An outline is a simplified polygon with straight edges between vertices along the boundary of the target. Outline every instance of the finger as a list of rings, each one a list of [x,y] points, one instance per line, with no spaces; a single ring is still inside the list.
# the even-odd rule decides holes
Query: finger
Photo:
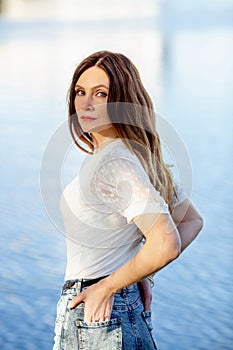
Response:
[[[112,305],[109,305],[106,309],[104,315],[104,319],[105,321],[110,320],[112,311]]]
[[[98,321],[98,317],[97,315],[93,315],[93,314],[90,309],[90,311],[89,311],[87,306],[89,305],[85,305],[84,312],[84,322],[94,322]]]
[[[94,315],[90,313],[89,313],[87,309],[85,309],[84,312],[84,321],[87,322],[99,322],[106,321],[110,320],[110,313],[106,311],[107,312],[101,311],[103,312]]]
[[[84,295],[81,293],[75,297],[70,301],[69,306],[68,304],[69,309],[73,309],[74,308],[80,303],[84,300]]]
[[[89,315],[85,315],[84,313],[84,322],[98,322],[101,320],[97,317],[96,317]]]

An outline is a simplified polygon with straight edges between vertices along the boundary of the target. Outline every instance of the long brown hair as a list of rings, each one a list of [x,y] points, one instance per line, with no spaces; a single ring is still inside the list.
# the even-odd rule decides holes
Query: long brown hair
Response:
[[[143,167],[148,175],[153,186],[159,191],[169,207],[171,213],[173,209],[173,199],[176,192],[174,187],[172,175],[168,166],[164,163],[162,155],[160,139],[155,127],[155,114],[152,102],[141,81],[138,71],[134,65],[127,57],[122,54],[105,51],[101,51],[93,54],[82,61],[75,70],[69,92],[69,126],[72,137],[76,145],[85,152],[93,154],[94,146],[91,134],[83,132],[77,118],[74,102],[75,98],[75,86],[77,81],[84,71],[91,67],[96,66],[104,70],[110,80],[110,86],[108,98],[108,113],[113,126],[117,134],[131,151],[135,153],[141,162]]]

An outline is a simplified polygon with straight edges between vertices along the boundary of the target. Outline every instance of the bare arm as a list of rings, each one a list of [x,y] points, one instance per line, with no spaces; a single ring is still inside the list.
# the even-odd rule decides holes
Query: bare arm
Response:
[[[172,215],[172,217],[176,224],[180,235],[181,241],[181,251],[183,251],[195,238],[202,228],[203,224],[203,220],[197,210],[194,206],[189,200],[185,200],[184,202],[179,204],[175,209]],[[139,287],[143,301],[145,310],[149,310],[151,308],[152,296],[152,289],[151,284],[147,278],[145,278],[139,283]]]
[[[144,311],[148,311],[151,310],[152,298],[152,286],[151,282],[148,278],[144,278],[144,279],[139,282],[138,281],[138,285],[140,292],[140,293],[144,307]]]
[[[175,208],[173,213],[172,214],[172,218],[174,222],[175,223],[179,233],[181,241],[181,252],[194,240],[202,228],[203,226],[203,220],[201,216],[190,200],[186,199],[177,206]]]
[[[144,234],[146,238],[146,242],[137,254],[127,263],[109,276],[98,283],[90,287],[73,299],[70,308],[74,307],[83,300],[85,303],[85,321],[104,320],[110,318],[113,299],[113,295],[120,289],[141,280],[147,276],[154,273],[162,268],[179,256],[181,245],[178,231],[170,215],[166,214],[143,214],[134,219],[135,224],[137,225]]]
[[[130,261],[108,277],[108,288],[114,293],[125,286],[141,280],[143,278],[159,270],[165,266],[170,262],[179,256],[180,250],[180,242],[179,235],[170,215],[164,214],[155,215],[153,214],[144,214],[134,219],[134,221],[140,229],[150,227],[148,231],[143,230],[146,238],[146,242],[135,257],[130,260]],[[151,226],[150,220],[155,222],[153,226]],[[144,224],[148,221],[148,225]]]

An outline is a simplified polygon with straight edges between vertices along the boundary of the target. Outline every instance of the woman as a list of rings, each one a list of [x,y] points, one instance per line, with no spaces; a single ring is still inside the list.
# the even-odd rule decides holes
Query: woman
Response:
[[[137,70],[130,60],[122,54],[101,51],[94,54],[84,60],[75,70],[70,89],[69,102],[69,121],[70,131],[75,143],[79,148],[88,153],[77,177],[64,190],[60,204],[66,230],[67,246],[67,264],[65,282],[59,302],[55,330],[56,335],[54,349],[101,349],[106,350],[123,349],[127,350],[142,349],[148,350],[156,348],[151,322],[151,292],[147,277],[152,275],[176,258],[192,241],[202,228],[202,218],[193,205],[174,185],[171,173],[162,158],[159,136],[155,129],[155,118],[152,102],[141,81]]]

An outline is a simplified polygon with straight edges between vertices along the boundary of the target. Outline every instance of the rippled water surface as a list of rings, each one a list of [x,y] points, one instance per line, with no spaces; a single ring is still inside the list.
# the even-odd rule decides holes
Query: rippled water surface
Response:
[[[55,310],[60,288],[63,282],[66,258],[64,237],[49,219],[41,201],[39,179],[41,159],[45,148],[56,129],[66,119],[66,94],[74,67],[79,60],[93,51],[105,48],[126,53],[138,66],[146,85],[152,94],[158,111],[165,116],[178,132],[189,152],[193,171],[193,200],[205,218],[205,228],[192,246],[178,259],[157,275],[153,298],[154,326],[160,350],[231,350],[233,345],[232,320],[232,141],[231,133],[232,123],[232,47],[233,31],[229,25],[193,27],[161,32],[150,22],[139,25],[133,22],[120,28],[115,23],[90,27],[87,23],[82,25],[11,23],[1,20],[0,25],[0,87],[1,91],[0,112],[1,189],[0,284],[0,348],[5,350],[14,349],[48,349],[52,347]],[[82,157],[73,147],[63,163],[63,186],[75,176]]]

